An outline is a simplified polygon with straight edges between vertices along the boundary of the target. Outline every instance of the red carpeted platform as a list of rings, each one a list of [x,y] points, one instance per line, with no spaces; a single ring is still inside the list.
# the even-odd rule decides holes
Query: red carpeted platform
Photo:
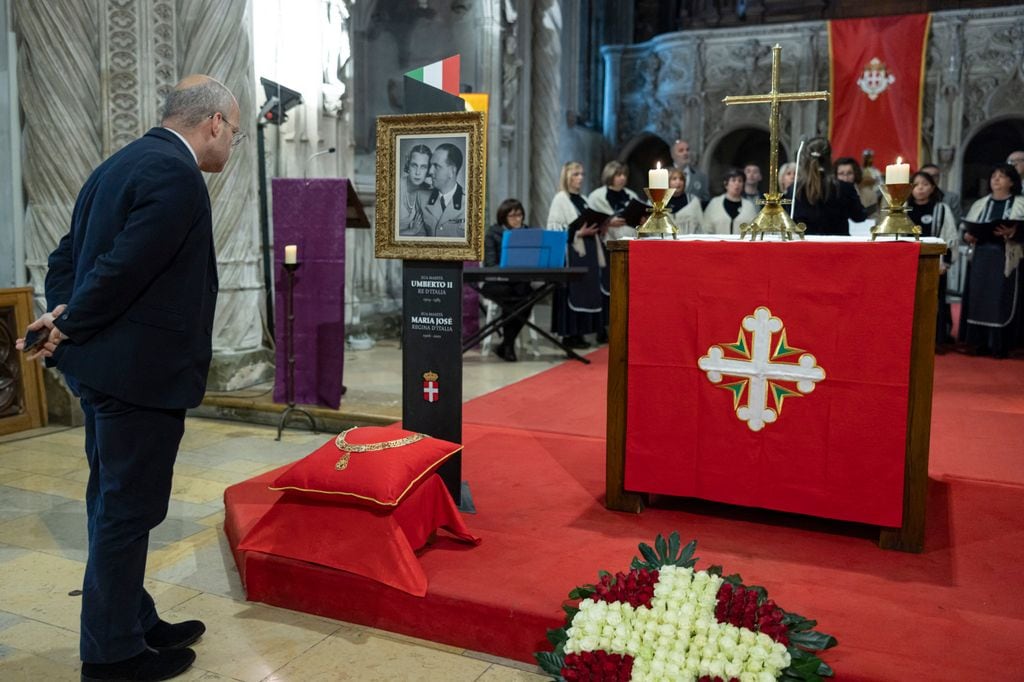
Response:
[[[785,608],[819,619],[821,629],[837,636],[841,645],[825,655],[841,681],[1023,679],[1018,652],[1024,633],[1024,529],[1024,363],[950,355],[937,357],[926,551],[919,555],[882,551],[873,543],[877,533],[869,527],[686,500],[631,516],[603,509],[605,352],[598,352],[591,367],[573,361],[466,404],[464,466],[479,513],[465,518],[469,529],[484,540],[474,548],[443,537],[418,555],[430,585],[422,599],[349,573],[258,553],[236,554],[252,599],[530,662],[532,652],[545,647],[545,628],[559,625],[562,600],[574,585],[595,580],[597,569],[626,569],[638,543],[675,530],[699,541],[700,566],[716,563],[766,587]],[[263,476],[228,488],[226,527],[233,548],[270,502]]]

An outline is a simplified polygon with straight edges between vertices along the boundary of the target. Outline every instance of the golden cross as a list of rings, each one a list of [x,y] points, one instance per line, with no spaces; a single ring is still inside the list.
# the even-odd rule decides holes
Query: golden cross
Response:
[[[772,47],[772,60],[771,91],[764,95],[730,96],[726,97],[722,100],[726,105],[771,103],[769,119],[770,139],[769,191],[767,195],[779,195],[778,186],[778,157],[780,113],[779,106],[781,102],[820,100],[826,100],[830,97],[828,91],[785,93],[779,93],[781,46],[777,44]]]

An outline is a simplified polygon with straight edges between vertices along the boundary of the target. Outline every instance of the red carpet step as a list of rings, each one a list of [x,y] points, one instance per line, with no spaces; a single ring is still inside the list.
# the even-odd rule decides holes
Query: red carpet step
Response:
[[[479,513],[465,517],[468,528],[484,542],[473,548],[442,536],[418,555],[430,585],[422,599],[347,572],[257,553],[245,556],[245,582],[251,599],[529,662],[533,651],[545,648],[545,629],[561,624],[561,603],[572,586],[596,580],[598,569],[624,570],[639,544],[675,530],[698,541],[699,568],[721,563],[753,584],[765,585],[784,608],[817,617],[821,628],[841,641],[825,658],[837,671],[837,681],[1014,679],[1024,628],[1024,598],[1019,588],[1024,572],[1024,451],[1024,363],[950,355],[937,358],[926,552],[919,555],[882,551],[874,544],[874,528],[689,500],[671,500],[638,516],[608,511],[603,508],[605,352],[591,354],[593,366],[571,362],[466,404],[464,466]],[[264,475],[227,489],[225,526],[232,548],[272,501]]]

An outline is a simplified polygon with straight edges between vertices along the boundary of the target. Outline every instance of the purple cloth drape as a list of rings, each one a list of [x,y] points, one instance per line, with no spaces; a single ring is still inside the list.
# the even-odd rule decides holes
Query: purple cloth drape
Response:
[[[345,239],[348,181],[344,179],[304,179],[274,178],[272,182],[274,243],[275,315],[276,362],[274,402],[286,403],[286,377],[288,368],[285,337],[287,326],[285,310],[286,274],[283,266],[285,245],[296,244],[299,267],[294,278],[294,310],[295,401],[300,404],[315,404],[338,409],[341,400],[345,340],[344,319]]]

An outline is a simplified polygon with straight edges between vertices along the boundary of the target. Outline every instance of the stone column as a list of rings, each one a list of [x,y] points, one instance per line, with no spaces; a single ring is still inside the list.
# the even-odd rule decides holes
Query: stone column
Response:
[[[559,140],[559,116],[563,112],[561,86],[561,14],[558,0],[535,0],[533,17],[533,43],[531,76],[532,96],[531,143],[532,148],[530,191],[530,210],[539,220],[541,224],[546,224],[547,213],[552,198],[557,191],[559,173],[564,160],[558,158]]]
[[[77,193],[92,170],[106,157],[159,123],[159,110],[167,93],[183,74],[205,72],[223,81],[238,96],[243,118],[241,126],[251,132],[254,117],[250,0],[227,0],[215,3],[198,0],[30,0],[13,0],[15,29],[19,39],[19,93],[24,115],[25,252],[27,265],[41,310],[47,257],[67,230]],[[254,143],[250,140],[236,149],[226,172],[207,177],[214,210],[214,233],[220,268],[221,289],[214,332],[214,368],[211,372],[211,390],[248,385],[270,376],[269,354],[262,348],[261,280],[258,265],[259,248],[256,211]]]
[[[620,98],[620,88],[622,55],[624,50],[624,46],[602,46],[601,51],[605,67],[604,76],[603,131],[605,139],[614,147],[619,140],[618,123],[618,105]]]
[[[16,40],[8,20],[9,14],[9,0],[0,0],[0,288],[24,286],[26,282],[22,219],[22,202],[19,112],[17,93],[16,54]]]

